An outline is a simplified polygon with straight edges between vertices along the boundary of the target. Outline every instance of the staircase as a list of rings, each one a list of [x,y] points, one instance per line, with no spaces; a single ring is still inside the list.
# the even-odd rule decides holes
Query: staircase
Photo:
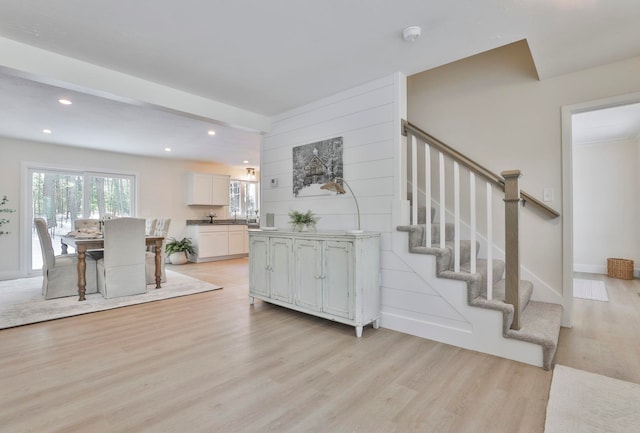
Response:
[[[505,281],[502,277],[505,270],[505,262],[497,259],[492,260],[493,299],[487,299],[487,260],[477,258],[477,272],[470,273],[471,242],[467,240],[460,241],[460,272],[453,271],[455,261],[453,240],[454,236],[454,224],[445,222],[445,248],[426,247],[426,224],[420,224],[397,227],[398,231],[408,232],[409,253],[432,255],[436,257],[436,273],[438,278],[464,281],[467,285],[467,302],[470,306],[502,312],[502,334],[504,338],[518,340],[542,346],[542,367],[547,370],[551,369],[558,342],[563,310],[560,304],[532,301],[533,283],[522,280],[519,288],[520,330],[511,329],[514,317],[514,306],[505,302]],[[439,244],[441,228],[439,223],[432,223],[430,228],[433,244]],[[432,221],[436,211],[432,209]],[[475,250],[479,252],[479,245]]]
[[[543,291],[534,295],[534,284],[520,278],[521,268],[519,254],[519,211],[525,202],[531,203],[546,216],[557,218],[559,213],[518,188],[519,170],[504,171],[500,177],[408,122],[403,122],[403,132],[407,137],[406,192],[410,211],[403,211],[405,205],[398,207],[395,219],[398,232],[394,237],[394,252],[401,260],[406,271],[414,273],[416,285],[402,305],[390,306],[383,318],[387,327],[459,346],[540,366],[548,370],[552,368],[558,342],[563,310],[559,294],[543,282]],[[493,234],[496,223],[504,226],[504,252],[494,243]],[[479,258],[481,249],[477,238],[482,238],[485,258]],[[483,214],[482,231],[477,225],[478,214]],[[493,200],[495,190],[504,195],[502,200]],[[505,220],[493,218],[502,213]],[[536,281],[541,284],[539,277],[529,274]],[[477,193],[486,200],[476,200]],[[494,254],[506,260],[495,259]]]

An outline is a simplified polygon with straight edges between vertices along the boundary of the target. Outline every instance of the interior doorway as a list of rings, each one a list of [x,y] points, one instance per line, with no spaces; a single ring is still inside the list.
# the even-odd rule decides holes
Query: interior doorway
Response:
[[[640,93],[636,93],[564,107],[562,113],[563,217],[563,292],[566,315],[564,326],[571,326],[573,319],[573,276],[575,271],[606,274],[606,256],[614,257],[621,254],[636,255],[640,258],[640,246],[635,235],[624,231],[634,217],[640,215],[639,201],[640,179],[636,174],[640,158]],[[614,217],[611,212],[618,212]]]

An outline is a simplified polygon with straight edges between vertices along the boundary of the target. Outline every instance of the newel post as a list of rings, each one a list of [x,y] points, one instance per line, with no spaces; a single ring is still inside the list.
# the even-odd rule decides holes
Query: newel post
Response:
[[[519,222],[520,192],[518,184],[518,180],[521,175],[520,170],[509,170],[501,173],[505,181],[505,194],[504,198],[505,206],[505,258],[506,276],[505,280],[506,286],[505,302],[514,306],[514,316],[511,328],[516,330],[520,329],[520,320],[519,315],[520,311],[519,300],[520,265],[519,254]]]

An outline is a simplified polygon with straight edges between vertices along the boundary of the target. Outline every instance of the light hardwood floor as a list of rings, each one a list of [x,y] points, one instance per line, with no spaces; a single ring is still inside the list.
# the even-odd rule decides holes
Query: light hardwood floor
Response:
[[[221,290],[0,331],[0,433],[49,432],[154,432],[227,432],[403,432],[529,432],[542,433],[552,373],[542,369],[382,329],[366,328],[362,339],[356,339],[352,328],[256,301],[255,306],[248,305],[247,259],[175,267],[172,269],[225,287]],[[557,363],[638,382],[638,321],[640,316],[638,283],[608,280],[610,303],[576,300],[576,328],[562,331]]]

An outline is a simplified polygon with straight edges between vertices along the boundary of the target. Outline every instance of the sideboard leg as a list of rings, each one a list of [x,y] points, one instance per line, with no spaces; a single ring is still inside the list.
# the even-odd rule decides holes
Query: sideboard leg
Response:
[[[254,305],[254,298],[253,296],[249,296],[249,301],[250,305]]]
[[[355,329],[356,333],[356,337],[358,338],[362,337],[363,330],[363,326],[356,326]]]
[[[374,320],[373,324],[373,328],[376,329],[378,329],[380,325],[380,320],[379,318],[375,320]]]

